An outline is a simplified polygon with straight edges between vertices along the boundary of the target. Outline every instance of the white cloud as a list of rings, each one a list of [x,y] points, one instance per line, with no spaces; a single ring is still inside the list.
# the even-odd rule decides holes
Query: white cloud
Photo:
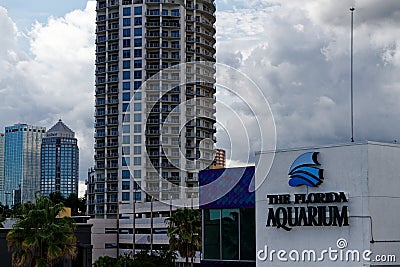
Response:
[[[217,61],[239,69],[256,82],[266,96],[272,108],[277,126],[277,138],[280,147],[299,146],[349,141],[349,62],[350,6],[355,5],[355,132],[356,140],[369,140],[391,141],[399,138],[400,128],[399,119],[400,86],[398,75],[400,68],[400,12],[400,2],[396,0],[377,1],[373,0],[354,1],[342,0],[242,0],[226,1],[218,2],[217,23]],[[0,44],[4,53],[0,53],[0,121],[5,125],[21,122],[51,126],[61,116],[66,123],[77,132],[81,150],[81,178],[86,178],[86,168],[92,165],[93,143],[94,39],[95,1],[89,1],[86,9],[73,11],[61,18],[51,18],[44,24],[36,23],[28,36],[30,40],[30,56],[19,50],[17,42],[18,30],[4,8],[0,8]],[[232,101],[233,110],[243,119],[250,137],[251,150],[259,147],[260,140],[256,140],[257,125],[239,104]],[[217,120],[232,128],[230,136],[240,140],[243,136],[234,131],[235,122],[226,114],[219,112]],[[247,154],[238,147],[234,147],[239,153],[229,160],[234,164],[247,162]],[[229,148],[228,134],[217,135],[218,144]],[[254,99],[254,111],[260,110],[266,106]],[[219,98],[230,98],[224,94],[219,94]],[[246,86],[240,92],[246,95]]]
[[[267,97],[272,108],[277,126],[278,147],[286,147],[345,142],[350,141],[350,72],[349,48],[350,44],[350,6],[355,4],[354,23],[355,50],[354,59],[355,133],[356,141],[368,140],[391,141],[399,139],[400,127],[398,120],[400,113],[398,106],[400,99],[400,91],[398,79],[400,56],[399,1],[357,1],[309,0],[305,1],[287,0],[260,1],[241,2],[241,9],[219,10],[217,20],[218,24],[217,33],[222,36],[217,44],[218,60],[236,67],[252,78],[261,88]],[[273,3],[276,5],[256,8],[265,2]]]
[[[30,46],[29,56],[18,48],[17,40],[18,30],[4,8],[0,7],[0,24],[2,31],[0,38],[1,48],[8,52],[0,54],[0,114],[1,128],[19,122],[50,127],[60,118],[75,131],[79,142],[80,152],[80,176],[83,181],[86,177],[88,168],[93,165],[93,154],[94,70],[94,59],[95,1],[89,1],[85,10],[76,10],[59,18],[50,17],[45,24],[35,23],[28,35]]]

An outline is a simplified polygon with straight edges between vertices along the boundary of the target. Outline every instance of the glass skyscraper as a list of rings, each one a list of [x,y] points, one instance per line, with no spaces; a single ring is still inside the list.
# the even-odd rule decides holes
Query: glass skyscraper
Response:
[[[88,214],[98,218],[116,218],[119,203],[128,208],[135,202],[146,202],[152,199],[159,200],[198,198],[198,171],[207,167],[213,162],[215,137],[215,42],[215,5],[213,0],[97,0],[96,37],[96,70],[95,153],[95,179],[88,179]]]
[[[7,199],[8,204],[14,205],[23,202],[33,201],[36,193],[40,192],[40,154],[42,138],[45,134],[45,127],[33,126],[25,124],[14,124],[16,125],[5,127],[5,159],[4,184],[3,199]]]
[[[5,138],[3,133],[0,133],[0,201],[2,204],[6,204],[6,202],[4,198],[3,200],[4,194],[4,146]]]
[[[66,198],[71,194],[78,194],[79,166],[79,151],[76,138],[75,137],[75,133],[60,120],[48,131],[42,141],[41,150],[41,176],[40,189],[42,194],[46,196],[53,192],[59,192],[62,196]]]

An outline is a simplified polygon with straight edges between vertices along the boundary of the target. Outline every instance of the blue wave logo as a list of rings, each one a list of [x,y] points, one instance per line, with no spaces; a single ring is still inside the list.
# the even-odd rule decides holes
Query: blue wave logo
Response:
[[[320,185],[323,181],[324,177],[323,176],[323,169],[319,168],[320,165],[317,159],[318,152],[309,152],[301,155],[294,161],[289,170],[289,177],[290,175],[289,185],[293,187],[304,185],[311,187],[316,187]]]

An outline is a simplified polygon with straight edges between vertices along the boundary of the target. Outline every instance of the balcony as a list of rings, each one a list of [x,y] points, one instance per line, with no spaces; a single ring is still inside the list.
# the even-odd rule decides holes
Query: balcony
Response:
[[[160,135],[160,131],[158,130],[149,130],[145,132],[147,136],[148,135]]]
[[[160,146],[160,142],[158,141],[159,142],[155,141],[148,141],[150,142],[146,142],[146,146]]]
[[[95,148],[98,149],[105,148],[105,144],[103,143],[97,143],[99,144],[95,144]]]
[[[160,122],[160,120],[158,119],[148,119],[147,122],[147,124],[159,124]]]
[[[107,158],[118,158],[119,154],[117,153],[107,153]]]
[[[160,23],[158,22],[148,22],[147,24],[146,22],[146,27],[154,27],[159,28],[160,27]]]
[[[118,142],[109,142],[108,144],[107,142],[107,147],[118,147]]]
[[[115,99],[109,99],[107,102],[107,104],[111,105],[114,104],[118,104],[119,102],[119,100],[114,98]]]

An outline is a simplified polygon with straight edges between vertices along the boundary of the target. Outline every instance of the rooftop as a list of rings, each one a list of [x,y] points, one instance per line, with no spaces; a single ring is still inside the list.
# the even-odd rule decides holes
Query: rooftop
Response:
[[[48,130],[46,134],[46,138],[58,137],[75,138],[75,134],[68,126],[63,123],[61,119],[55,124],[55,125]]]

